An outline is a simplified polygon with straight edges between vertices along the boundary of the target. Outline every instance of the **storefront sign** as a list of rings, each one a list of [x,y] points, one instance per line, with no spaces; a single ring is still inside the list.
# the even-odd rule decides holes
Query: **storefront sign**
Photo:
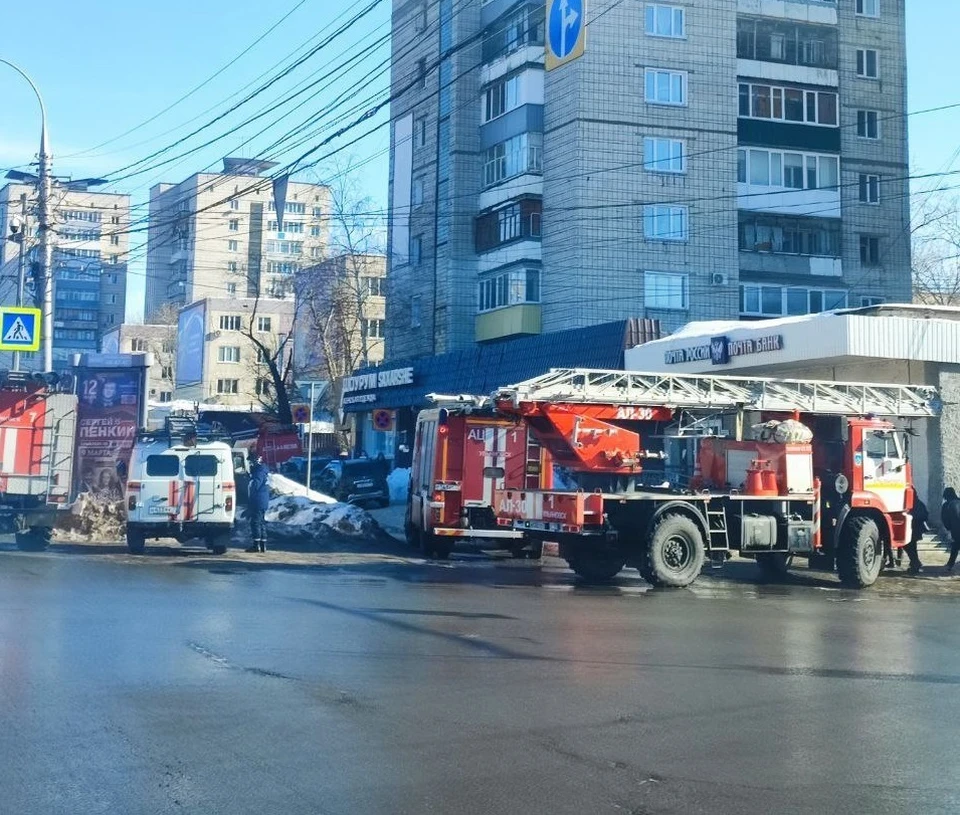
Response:
[[[754,339],[730,339],[725,336],[713,337],[708,344],[670,350],[665,353],[665,364],[672,365],[694,362],[709,361],[714,365],[727,365],[736,357],[780,351],[784,350],[783,335],[769,335]]]
[[[410,385],[414,384],[414,367],[405,368],[379,371],[347,377],[344,381],[343,394],[357,393]],[[348,404],[346,398],[343,404]],[[368,401],[375,401],[375,398]]]

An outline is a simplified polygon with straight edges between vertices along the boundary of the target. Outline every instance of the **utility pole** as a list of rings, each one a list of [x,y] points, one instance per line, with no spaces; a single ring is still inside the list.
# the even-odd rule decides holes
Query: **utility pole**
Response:
[[[41,145],[39,158],[39,236],[41,255],[41,269],[43,286],[41,335],[42,339],[44,372],[53,372],[52,350],[54,326],[53,315],[53,242],[52,238],[53,220],[53,184],[50,171],[52,160],[49,151],[46,126],[44,117],[41,138]]]
[[[20,232],[18,263],[18,275],[17,306],[21,308],[24,304],[25,288],[26,254],[26,243],[29,232],[28,217],[27,196],[25,193],[20,196],[22,224]],[[13,358],[13,371],[21,371],[21,351],[15,351]]]

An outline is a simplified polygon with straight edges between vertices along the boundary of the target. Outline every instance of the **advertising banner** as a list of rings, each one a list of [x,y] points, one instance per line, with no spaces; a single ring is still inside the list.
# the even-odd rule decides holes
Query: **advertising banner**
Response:
[[[136,440],[141,407],[144,369],[112,370],[101,370],[82,368],[78,371],[78,412],[76,469],[78,491],[95,493],[109,499],[121,500],[123,487],[117,468],[120,463],[125,469]]]
[[[201,303],[180,312],[178,323],[177,359],[176,368],[176,385],[181,386],[196,385],[202,381],[203,373],[205,342],[205,304]]]

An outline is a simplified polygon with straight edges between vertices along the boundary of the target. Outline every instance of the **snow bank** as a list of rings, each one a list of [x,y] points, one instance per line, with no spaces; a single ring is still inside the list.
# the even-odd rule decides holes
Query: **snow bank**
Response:
[[[272,499],[265,520],[272,525],[271,532],[282,536],[299,537],[331,530],[350,537],[361,537],[373,535],[377,529],[377,524],[366,511],[357,506],[332,502],[318,503],[301,496],[283,496]]]
[[[268,483],[272,497],[299,497],[318,504],[337,504],[336,499],[316,491],[312,490],[297,482],[278,474],[270,473]]]
[[[126,514],[124,501],[112,499],[106,496],[89,493],[81,493],[68,512],[59,516],[54,534],[59,540],[89,540],[99,542],[109,542],[122,540],[125,536]]]
[[[391,502],[401,503],[406,501],[409,493],[409,489],[411,473],[410,469],[399,468],[392,471],[387,478]]]

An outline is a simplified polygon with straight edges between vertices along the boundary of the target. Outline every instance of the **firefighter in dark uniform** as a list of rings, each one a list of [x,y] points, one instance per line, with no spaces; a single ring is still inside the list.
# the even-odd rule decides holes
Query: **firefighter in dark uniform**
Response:
[[[252,545],[245,551],[250,552],[265,552],[266,542],[266,529],[265,514],[268,508],[270,497],[268,480],[269,476],[269,471],[262,458],[257,456],[256,463],[251,472],[248,490],[248,499],[247,512],[250,518]]]

